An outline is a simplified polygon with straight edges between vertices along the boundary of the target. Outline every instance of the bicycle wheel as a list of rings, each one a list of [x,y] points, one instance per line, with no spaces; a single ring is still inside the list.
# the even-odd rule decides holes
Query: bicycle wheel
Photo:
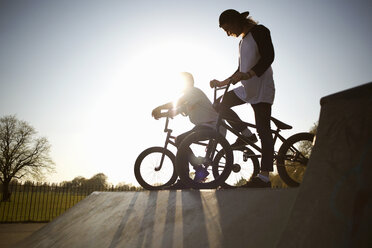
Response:
[[[191,133],[180,144],[176,157],[176,167],[177,173],[181,180],[187,185],[192,188],[201,189],[205,189],[216,188],[224,182],[230,174],[233,160],[233,156],[231,148],[227,140],[221,135],[213,130],[202,130]],[[223,152],[225,155],[225,165],[218,176],[214,177],[212,175],[212,167],[217,166],[213,162],[218,152]],[[201,167],[209,175],[202,180],[196,181],[195,179],[196,173]]]
[[[233,152],[233,160],[234,162],[232,167],[232,171],[229,176],[221,186],[224,188],[234,188],[242,185],[248,180],[252,177],[255,177],[259,172],[259,162],[257,157],[252,150],[246,147],[242,147],[240,148],[234,148],[232,152]],[[223,170],[226,163],[226,157],[223,149],[216,155],[215,159],[214,164],[218,166],[212,166],[213,175],[215,178],[219,176]]]
[[[150,190],[160,189],[165,186],[171,185],[175,182],[177,178],[177,174],[175,168],[175,158],[174,154],[170,151],[162,147],[152,147],[143,151],[137,158],[135,163],[134,170],[135,176],[139,184],[144,188]],[[161,160],[163,154],[165,155],[163,163],[161,168],[159,168]]]
[[[283,143],[278,152],[278,162],[277,167],[280,178],[290,187],[295,187],[299,186],[302,181],[311,152],[312,151],[314,134],[309,133],[299,133],[290,137]]]

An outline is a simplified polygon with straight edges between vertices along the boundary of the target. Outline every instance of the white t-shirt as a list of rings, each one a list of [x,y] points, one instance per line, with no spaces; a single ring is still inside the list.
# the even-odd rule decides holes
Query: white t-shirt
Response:
[[[275,90],[273,76],[273,72],[271,66],[260,76],[255,76],[247,80],[241,80],[242,86],[238,87],[234,89],[235,94],[242,100],[248,103],[253,104],[261,103],[261,102],[273,104],[275,94]],[[257,44],[251,33],[248,33],[242,40],[239,47],[239,60],[240,64],[239,69],[242,72],[246,73],[252,69],[256,65],[260,58],[260,55]]]
[[[218,118],[218,114],[213,107],[212,103],[202,90],[195,87],[191,87],[185,90],[183,95],[179,101],[185,101],[187,108],[187,113],[186,113],[189,117],[190,121],[197,126],[206,126],[215,129],[217,124]],[[225,136],[226,134],[226,128],[220,126],[219,133]]]
[[[204,93],[204,92],[199,89],[195,87],[191,87],[185,90],[183,95],[180,100],[185,101],[187,108],[187,113],[191,122],[196,125],[205,125],[215,127],[218,118],[218,114],[213,107],[212,103]]]

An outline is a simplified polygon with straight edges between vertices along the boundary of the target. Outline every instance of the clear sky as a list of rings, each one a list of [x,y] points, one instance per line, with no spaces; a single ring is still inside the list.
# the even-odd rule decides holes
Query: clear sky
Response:
[[[186,70],[194,75],[196,86],[200,88],[212,99],[213,92],[208,85],[211,79],[225,79],[236,70],[238,63],[238,39],[226,36],[225,32],[218,27],[218,18],[221,11],[231,8],[241,11],[250,11],[251,16],[270,29],[276,56],[273,65],[276,94],[272,116],[294,126],[293,130],[283,132],[284,136],[309,129],[318,119],[320,108],[319,102],[321,97],[372,81],[372,61],[371,1],[327,0],[271,0],[241,1],[193,0],[182,1],[158,0],[118,1],[108,0],[70,1],[10,0],[0,2],[0,116],[12,114],[34,126],[41,136],[47,137],[52,146],[51,155],[56,164],[56,173],[47,178],[52,182],[71,180],[77,176],[90,177],[97,173],[103,172],[111,183],[123,182],[136,184],[133,172],[134,161],[140,152],[149,146],[162,146],[165,138],[163,131],[164,120],[153,120],[150,113],[154,107],[177,97],[177,88],[173,80],[173,75]],[[192,127],[187,118],[179,116],[171,124],[176,135]],[[243,105],[235,108],[243,120],[254,121],[252,107]]]

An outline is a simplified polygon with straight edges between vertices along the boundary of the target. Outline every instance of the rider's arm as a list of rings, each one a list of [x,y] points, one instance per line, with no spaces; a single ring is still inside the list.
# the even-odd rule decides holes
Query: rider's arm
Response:
[[[173,108],[173,102],[169,102],[167,103],[159,106],[155,109],[160,109],[161,110],[165,109],[169,109]]]
[[[176,105],[175,104],[173,111],[172,109],[173,113],[173,116],[178,115],[178,114],[187,112],[187,108],[188,102],[185,95],[182,96],[177,100]]]
[[[226,79],[222,81],[217,85],[220,87],[222,87],[229,84],[230,83],[235,84],[238,82],[233,81],[234,74],[235,76],[238,71],[239,73],[239,67],[231,76]]]
[[[253,39],[254,39],[257,45],[260,56],[260,58],[257,63],[257,64],[253,66],[250,71],[246,72],[240,72],[239,68],[230,78],[233,84],[242,80],[247,80],[252,77],[256,76],[260,77],[270,66],[273,63],[275,54],[274,55],[274,50],[271,38],[269,29],[262,25],[256,25],[251,31]]]
[[[196,93],[191,91],[189,92],[178,99],[176,106],[177,112],[178,110],[177,114],[182,113],[186,113],[186,114],[193,110],[193,109],[200,100],[195,94]]]
[[[211,81],[210,82],[210,86],[211,88],[216,87],[222,87],[228,85],[229,83],[236,84],[238,81],[233,80],[235,74],[236,75],[239,71],[239,67],[231,76],[222,81],[215,80],[215,79]]]
[[[170,102],[159,106],[154,109],[153,108],[152,115],[155,119],[158,119],[164,116],[162,114],[161,111],[162,110],[168,110],[173,108],[173,102]]]
[[[251,32],[253,37],[256,42],[260,56],[260,58],[257,63],[252,69],[251,71],[255,72],[255,74],[259,77],[269,68],[272,63],[273,63],[275,54],[274,53],[274,49],[269,29],[262,25],[258,25],[253,28]]]
[[[275,57],[274,50],[269,29],[262,25],[256,25],[251,31],[253,39],[255,40],[260,55],[260,59],[258,60],[257,64],[252,67],[250,71],[246,72],[242,72],[241,73],[239,69],[230,77],[233,84],[242,80],[247,80],[252,77],[256,76],[260,77],[270,66],[273,62]]]

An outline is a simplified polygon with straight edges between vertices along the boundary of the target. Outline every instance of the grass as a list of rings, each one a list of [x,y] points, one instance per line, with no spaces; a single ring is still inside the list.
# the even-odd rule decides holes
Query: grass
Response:
[[[0,222],[46,222],[50,221],[64,212],[86,197],[87,194],[64,192],[13,192],[10,201],[4,202],[0,202]],[[2,197],[1,193],[0,197]]]

